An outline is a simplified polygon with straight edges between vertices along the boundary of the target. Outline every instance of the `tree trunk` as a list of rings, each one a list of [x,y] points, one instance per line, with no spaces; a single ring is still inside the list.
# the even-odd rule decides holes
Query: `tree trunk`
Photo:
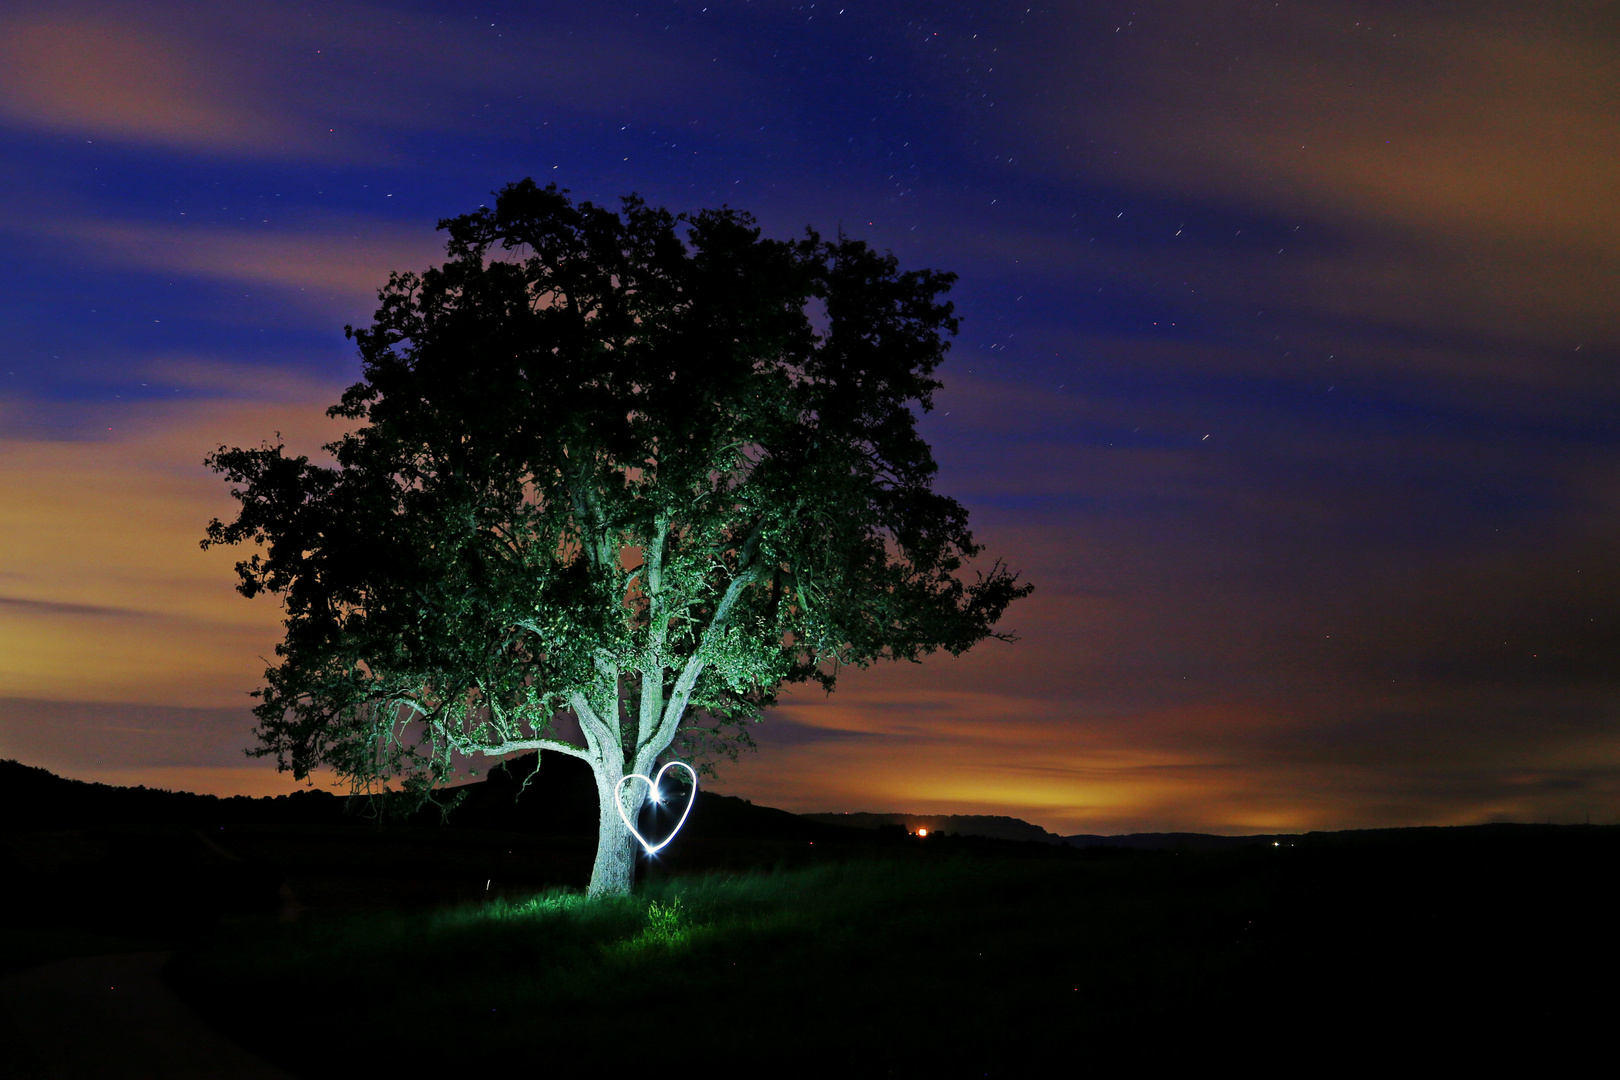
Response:
[[[628,895],[634,883],[637,844],[615,805],[615,800],[621,797],[618,775],[608,776],[609,770],[593,762],[599,801],[598,845],[588,891],[589,896]],[[625,811],[630,820],[636,820],[646,796],[645,784],[633,782],[623,786],[622,796],[626,800]]]

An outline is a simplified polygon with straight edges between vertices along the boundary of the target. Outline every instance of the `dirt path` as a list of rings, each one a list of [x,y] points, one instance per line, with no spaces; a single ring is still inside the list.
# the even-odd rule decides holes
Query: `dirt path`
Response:
[[[0,1053],[5,1055],[3,1073],[8,1080],[61,1079],[104,1080],[132,1078],[294,1080],[209,1028],[168,990],[159,975],[168,953],[132,953],[81,957],[48,964],[0,979]]]

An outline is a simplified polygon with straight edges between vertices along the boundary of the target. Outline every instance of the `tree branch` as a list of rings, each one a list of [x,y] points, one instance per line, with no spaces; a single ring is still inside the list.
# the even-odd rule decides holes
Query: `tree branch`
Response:
[[[487,756],[497,756],[515,752],[524,752],[532,750],[550,750],[583,760],[589,761],[590,755],[588,748],[578,747],[560,740],[544,739],[532,739],[528,740],[513,740],[478,751]]]
[[[651,738],[643,738],[637,745],[637,767],[642,768],[651,763],[640,760],[653,747],[659,752],[672,741],[698,679],[707,665],[706,648],[715,638],[724,633],[726,623],[733,608],[745,589],[757,579],[759,573],[751,570],[734,578],[720,602],[699,646],[687,660],[672,690],[661,720]]]

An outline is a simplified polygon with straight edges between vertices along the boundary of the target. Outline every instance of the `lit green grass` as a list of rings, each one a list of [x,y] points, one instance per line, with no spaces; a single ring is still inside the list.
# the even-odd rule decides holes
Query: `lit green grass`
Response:
[[[309,1077],[355,1075],[408,1058],[414,1071],[454,1075],[612,1074],[677,1060],[706,1075],[1028,1075],[1057,1052],[1091,1068],[1145,1067],[1215,1057],[1286,1061],[1301,1045],[1342,1055],[1473,1024],[1514,1032],[1516,1002],[1502,987],[1547,985],[1563,956],[1592,956],[1594,965],[1620,959],[1620,935],[1606,912],[1579,899],[1609,894],[1619,833],[1473,839],[1441,833],[1403,840],[1197,854],[866,860],[756,873],[655,880],[628,898],[593,900],[563,890],[416,915],[390,914],[233,929],[176,963],[172,980],[214,1023],[290,1070]]]
[[[858,862],[775,872],[668,880],[650,884],[632,898],[594,900],[563,891],[422,915],[380,915],[230,935],[176,967],[176,981],[220,1024],[311,1075],[337,1075],[375,1059],[374,1033],[398,1029],[403,1017],[418,1017],[455,1037],[412,1046],[414,1063],[455,1071],[467,1053],[493,1068],[533,1064],[538,1044],[549,1062],[587,1065],[590,1048],[643,1038],[686,1045],[714,1069],[808,1039],[826,1060],[850,1066],[899,1053],[922,1031],[949,1038],[926,1052],[979,1053],[1032,1023],[1072,1021],[1095,1002],[1081,953],[1116,954],[1103,967],[1118,967],[1117,918],[1099,935],[1098,924],[1070,917],[1076,900],[1093,910],[1110,904],[1093,868],[1079,864],[965,861],[945,864]],[[300,1058],[276,1052],[278,1036],[296,1030],[307,1052]]]

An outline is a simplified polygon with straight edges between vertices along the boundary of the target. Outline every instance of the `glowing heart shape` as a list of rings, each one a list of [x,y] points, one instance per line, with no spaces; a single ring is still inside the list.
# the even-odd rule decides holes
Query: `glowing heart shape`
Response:
[[[697,774],[692,767],[683,762],[672,761],[667,763],[651,778],[641,774],[630,774],[621,778],[615,790],[615,803],[622,819],[631,833],[641,844],[648,855],[654,854],[668,844],[679,831],[690,812],[697,793]],[[658,782],[669,769],[677,766],[683,768],[690,774],[692,791],[681,816],[665,840],[655,845],[649,843],[642,835],[626,813],[620,794],[623,785],[634,780],[641,780],[647,783],[654,801],[662,802]]]

